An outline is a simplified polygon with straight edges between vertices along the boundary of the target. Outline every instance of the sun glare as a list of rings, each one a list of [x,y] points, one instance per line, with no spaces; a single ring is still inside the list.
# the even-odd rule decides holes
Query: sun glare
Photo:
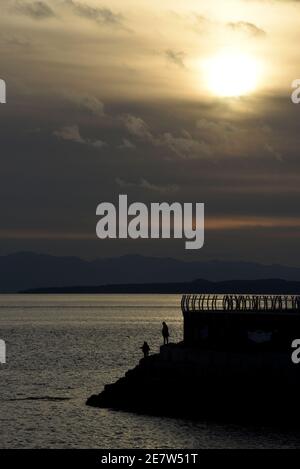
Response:
[[[224,51],[206,61],[205,65],[207,86],[213,94],[223,97],[236,97],[248,94],[256,90],[259,74],[259,64],[254,58],[247,54],[238,52]]]

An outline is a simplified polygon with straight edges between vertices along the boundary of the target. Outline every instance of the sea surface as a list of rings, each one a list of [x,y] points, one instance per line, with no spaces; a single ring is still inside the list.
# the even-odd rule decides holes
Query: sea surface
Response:
[[[300,448],[300,432],[266,427],[242,426],[231,424],[200,422],[196,423],[188,420],[154,417],[87,407],[84,402],[91,394],[100,392],[105,384],[113,382],[138,363],[141,356],[140,348],[144,340],[148,341],[152,353],[158,352],[161,341],[161,322],[166,320],[170,329],[172,343],[182,339],[182,318],[180,308],[180,296],[176,295],[0,295],[0,338],[7,342],[7,364],[0,364],[0,448],[187,448]],[[199,395],[199,406],[205,405]]]

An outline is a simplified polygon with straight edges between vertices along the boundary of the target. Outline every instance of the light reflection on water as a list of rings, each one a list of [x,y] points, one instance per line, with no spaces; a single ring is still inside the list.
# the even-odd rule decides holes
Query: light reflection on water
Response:
[[[86,407],[84,402],[88,396],[101,390],[104,384],[114,381],[123,375],[127,369],[136,365],[141,356],[140,346],[147,339],[152,352],[157,352],[161,341],[161,321],[166,321],[170,327],[171,341],[179,341],[182,337],[182,318],[180,308],[180,295],[0,295],[0,338],[7,342],[7,365],[0,365],[0,446],[6,448],[179,448],[299,447],[299,433],[277,431],[265,428],[251,428],[229,425],[145,416]]]

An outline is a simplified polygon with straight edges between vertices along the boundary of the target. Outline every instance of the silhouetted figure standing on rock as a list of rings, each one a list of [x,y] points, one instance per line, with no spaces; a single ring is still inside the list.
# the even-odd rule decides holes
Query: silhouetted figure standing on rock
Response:
[[[144,356],[144,358],[148,357],[149,355],[150,348],[147,342],[145,340],[144,343],[142,347],[141,348],[143,352]]]
[[[169,330],[167,325],[166,322],[163,322],[162,325],[163,325],[162,329],[162,333],[164,341],[164,345],[168,344],[169,338]]]

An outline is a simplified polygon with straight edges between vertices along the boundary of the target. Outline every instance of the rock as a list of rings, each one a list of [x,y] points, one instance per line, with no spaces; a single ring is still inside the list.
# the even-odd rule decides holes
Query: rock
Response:
[[[161,347],[160,353],[141,360],[135,368],[126,372],[125,376],[113,384],[106,385],[101,393],[88,398],[86,404],[95,407],[108,408],[164,416],[192,418],[225,419],[231,421],[243,420],[270,421],[289,420],[299,414],[296,409],[297,393],[294,382],[299,382],[298,373],[284,376],[278,369],[274,375],[268,366],[257,367],[258,360],[251,362],[247,361],[247,356],[240,353],[227,355],[221,352],[190,349],[179,343]],[[267,364],[267,357],[263,356]]]

